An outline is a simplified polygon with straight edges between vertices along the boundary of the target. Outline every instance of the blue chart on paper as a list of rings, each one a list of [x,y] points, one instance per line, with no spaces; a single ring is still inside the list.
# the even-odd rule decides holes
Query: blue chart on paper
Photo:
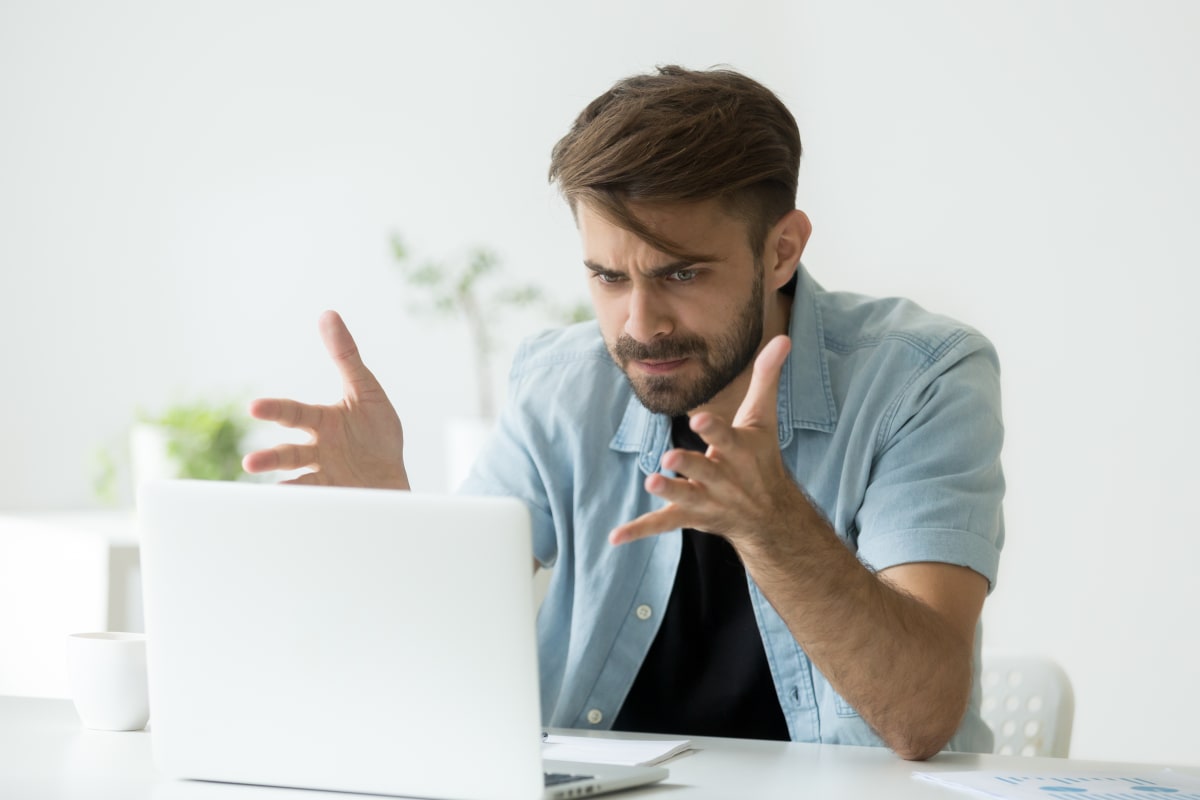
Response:
[[[1008,800],[1077,800],[1149,800],[1156,797],[1170,798],[1170,800],[1200,800],[1200,778],[1169,770],[1136,774],[1083,773],[1050,775],[1017,775],[979,771],[966,772],[915,773],[917,777],[961,789],[970,789]]]
[[[1191,791],[1172,785],[1170,780],[1158,780],[1142,777],[1108,776],[1064,777],[1050,778],[1035,776],[1014,776],[1008,777],[996,776],[1001,783],[1028,790],[1035,785],[1041,796],[1048,798],[1085,798],[1089,800],[1146,800],[1150,797],[1170,795],[1172,800],[1200,800],[1200,789]],[[1023,792],[1019,796],[1028,796]]]

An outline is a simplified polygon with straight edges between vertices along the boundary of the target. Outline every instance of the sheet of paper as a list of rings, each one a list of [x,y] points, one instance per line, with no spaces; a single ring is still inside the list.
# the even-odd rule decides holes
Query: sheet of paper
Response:
[[[635,766],[656,764],[690,748],[690,740],[613,739],[549,734],[543,740],[543,757],[547,759]]]
[[[1133,773],[1107,772],[1077,772],[1065,769],[1060,772],[1024,773],[1026,774],[982,771],[952,772],[914,772],[913,776],[950,787],[1005,800],[1153,800],[1158,797],[1174,800],[1200,800],[1200,778],[1168,769]]]

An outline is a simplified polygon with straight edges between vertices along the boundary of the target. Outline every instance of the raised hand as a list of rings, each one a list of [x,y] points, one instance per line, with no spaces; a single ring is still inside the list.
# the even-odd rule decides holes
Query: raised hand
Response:
[[[380,384],[363,362],[353,338],[339,315],[333,311],[325,311],[318,320],[321,337],[342,378],[344,395],[339,402],[329,405],[312,405],[285,399],[257,399],[250,404],[249,412],[252,417],[308,432],[312,438],[305,444],[286,444],[246,454],[242,467],[249,473],[303,469],[312,470],[286,483],[408,489],[409,484],[403,460],[403,431],[399,417]]]
[[[780,372],[790,348],[790,340],[783,335],[773,338],[756,358],[748,391],[731,423],[709,412],[700,412],[690,418],[690,427],[709,445],[705,454],[676,448],[663,455],[662,466],[687,477],[671,478],[658,472],[646,478],[646,490],[669,501],[668,505],[615,528],[609,537],[612,544],[620,544],[678,528],[689,528],[727,536],[736,546],[738,538],[768,535],[774,530],[786,530],[794,511],[809,511],[808,501],[783,464],[777,433],[777,401]]]

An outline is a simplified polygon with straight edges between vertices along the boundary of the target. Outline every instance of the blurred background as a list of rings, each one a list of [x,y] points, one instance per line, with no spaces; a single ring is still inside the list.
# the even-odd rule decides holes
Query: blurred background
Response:
[[[997,343],[1004,370],[1008,537],[997,587],[984,611],[987,647],[1052,656],[1071,674],[1077,700],[1073,757],[1197,763],[1200,691],[1197,687],[1197,448],[1196,219],[1200,216],[1199,5],[1185,1],[1023,0],[1004,2],[813,0],[542,2],[199,2],[0,0],[0,515],[15,532],[0,558],[0,692],[54,693],[18,666],[40,638],[20,639],[41,607],[37,587],[88,583],[59,545],[18,533],[41,521],[120,515],[132,502],[127,478],[101,499],[94,486],[102,452],[121,453],[135,418],[193,400],[239,405],[260,394],[332,402],[341,389],[315,330],[319,312],[338,308],[405,421],[409,472],[419,490],[447,489],[446,425],[478,406],[467,326],[413,311],[423,295],[397,268],[389,240],[398,232],[414,257],[456,260],[485,245],[502,263],[502,284],[534,284],[563,305],[587,298],[572,218],[545,180],[549,150],[579,110],[616,79],[666,63],[733,66],[772,87],[796,113],[805,146],[798,202],[815,224],[804,264],[826,288],[906,296],[977,326]],[[553,321],[537,313],[504,316],[496,330],[497,392],[519,338]],[[256,444],[279,439],[271,430],[251,429]]]

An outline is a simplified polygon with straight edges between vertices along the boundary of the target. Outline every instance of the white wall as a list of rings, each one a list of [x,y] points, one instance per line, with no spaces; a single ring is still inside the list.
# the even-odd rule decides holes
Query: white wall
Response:
[[[998,586],[985,611],[986,642],[995,646],[1047,653],[1059,659],[1073,678],[1078,698],[1073,755],[1113,758],[1200,760],[1197,622],[1200,600],[1194,573],[1200,550],[1193,499],[1200,476],[1194,454],[1200,444],[1192,416],[1197,405],[1196,220],[1200,215],[1200,111],[1200,58],[1194,45],[1200,30],[1200,6],[1193,3],[1052,2],[982,3],[951,2],[814,4],[803,9],[801,119],[809,148],[800,191],[817,229],[807,261],[827,284],[906,294],[972,321],[995,339],[1004,368],[1008,537]]]
[[[410,470],[422,488],[442,489],[441,427],[448,416],[472,410],[463,333],[408,314],[405,290],[387,259],[387,234],[397,228],[423,254],[452,254],[480,241],[498,248],[518,279],[542,281],[561,298],[583,297],[575,231],[544,179],[548,150],[583,104],[617,78],[661,63],[732,64],[775,88],[796,111],[807,148],[799,198],[816,225],[806,264],[826,286],[905,295],[976,324],[998,343],[1005,369],[1009,535],[999,585],[984,613],[989,645],[1058,657],[1075,680],[1078,702],[1073,755],[1096,758],[1197,762],[1200,691],[1195,690],[1198,527],[1193,514],[1197,340],[1193,329],[1193,220],[1200,216],[1197,97],[1200,6],[1185,2],[889,2],[609,3],[583,9],[563,3],[47,2],[0,0],[0,356],[4,379],[0,400],[0,510],[88,507],[90,452],[121,437],[135,408],[158,409],[172,397],[277,394],[331,401],[339,388],[315,333],[315,316],[326,306],[341,309],[406,421]],[[528,321],[510,325],[508,345],[527,330]]]

